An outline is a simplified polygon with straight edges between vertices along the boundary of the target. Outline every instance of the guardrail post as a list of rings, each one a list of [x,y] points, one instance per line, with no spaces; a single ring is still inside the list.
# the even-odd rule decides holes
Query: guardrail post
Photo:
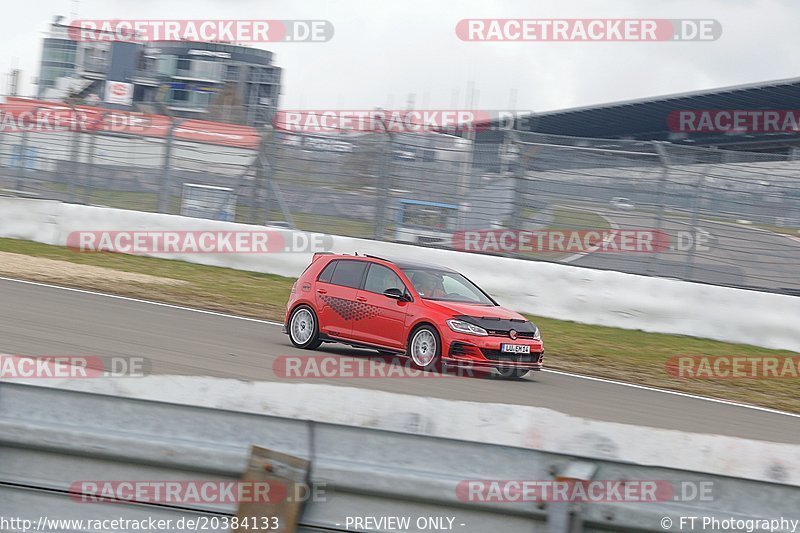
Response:
[[[249,464],[242,478],[242,482],[246,487],[240,493],[246,492],[253,496],[249,501],[240,501],[237,512],[238,527],[233,527],[232,532],[237,532],[269,530],[284,533],[293,533],[297,531],[304,503],[297,489],[301,486],[307,490],[303,493],[308,495],[310,461],[304,459],[257,446],[252,446]]]
[[[547,521],[548,533],[581,533],[583,529],[583,521],[581,517],[581,502],[552,502],[548,507]],[[567,464],[563,470],[555,474],[555,482],[578,483],[591,481],[597,469],[597,464],[581,461],[574,461]]]

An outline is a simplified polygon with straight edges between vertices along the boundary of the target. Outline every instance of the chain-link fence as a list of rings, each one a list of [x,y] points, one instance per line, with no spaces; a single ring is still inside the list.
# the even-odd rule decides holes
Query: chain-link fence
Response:
[[[498,238],[503,232],[540,234],[552,229],[608,232],[645,229],[668,237],[668,245],[642,252],[604,251],[602,247],[479,247],[475,251],[716,284],[800,294],[800,163],[786,157],[635,141],[571,138],[508,130],[468,132],[458,136],[435,133],[341,132],[337,134],[315,134],[268,129],[259,133],[261,142],[252,145],[216,144],[181,136],[181,120],[174,120],[160,136],[104,131],[0,131],[0,189],[6,194],[79,203],[300,228],[304,230],[441,247],[459,247],[453,239],[467,230]],[[225,137],[225,125],[217,124],[216,136]]]

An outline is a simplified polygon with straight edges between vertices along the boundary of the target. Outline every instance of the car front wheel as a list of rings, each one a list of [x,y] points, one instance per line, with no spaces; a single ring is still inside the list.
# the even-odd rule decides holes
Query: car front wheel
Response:
[[[301,305],[294,310],[290,318],[288,330],[290,340],[294,346],[303,349],[308,349],[313,350],[320,346],[322,342],[319,338],[319,331],[317,319],[313,309],[306,305]]]
[[[438,370],[441,359],[441,342],[439,334],[432,326],[427,325],[423,325],[416,328],[411,334],[409,339],[407,353],[410,358],[413,365],[417,368],[428,371]]]

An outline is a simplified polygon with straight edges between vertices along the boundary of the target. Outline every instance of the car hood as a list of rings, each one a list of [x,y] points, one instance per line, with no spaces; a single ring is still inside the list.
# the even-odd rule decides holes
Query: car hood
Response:
[[[492,306],[458,302],[452,302],[432,300],[425,300],[426,304],[438,307],[446,311],[452,312],[453,316],[464,316],[480,318],[515,320],[520,320],[527,321],[527,319],[518,313],[507,309],[501,306]]]

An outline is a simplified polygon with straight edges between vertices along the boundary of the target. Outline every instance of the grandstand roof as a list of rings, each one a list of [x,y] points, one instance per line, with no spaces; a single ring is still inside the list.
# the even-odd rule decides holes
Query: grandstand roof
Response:
[[[800,110],[800,78],[786,79],[707,90],[682,93],[537,113],[521,126],[525,129],[536,132],[581,137],[606,138],[623,138],[645,140],[664,140],[678,144],[703,145],[723,145],[727,148],[773,151],[785,150],[790,146],[800,146],[800,133],[770,133],[756,132],[728,134],[718,132],[706,133],[693,132],[688,134],[670,131],[666,120],[671,112],[687,110]]]

